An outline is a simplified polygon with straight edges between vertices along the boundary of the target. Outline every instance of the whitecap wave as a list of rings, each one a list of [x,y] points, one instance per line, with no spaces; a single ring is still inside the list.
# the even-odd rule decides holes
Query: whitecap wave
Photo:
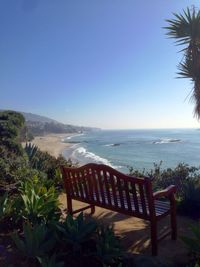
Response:
[[[115,145],[113,144],[107,144],[103,146],[109,147]]]
[[[176,143],[180,143],[181,141],[181,139],[177,139],[163,138],[164,139],[160,139],[158,140],[153,142],[153,144],[163,144]]]
[[[73,151],[73,157],[77,158],[78,160],[80,156],[85,158],[87,160],[88,164],[89,162],[98,163],[104,164],[114,168],[118,168],[122,166],[116,166],[112,165],[110,161],[95,154],[86,150],[84,147],[79,147]]]
[[[84,133],[79,133],[81,134],[77,134],[69,136],[66,138],[64,139],[66,140],[70,140],[71,138],[84,135]]]
[[[103,146],[106,146],[111,147],[120,146],[120,143],[115,143],[113,144],[107,144]]]

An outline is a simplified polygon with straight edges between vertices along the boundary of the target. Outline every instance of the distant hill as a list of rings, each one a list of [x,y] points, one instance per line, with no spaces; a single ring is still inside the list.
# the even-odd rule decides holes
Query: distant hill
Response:
[[[57,121],[44,116],[39,115],[30,113],[22,112],[20,112],[24,117],[26,121],[36,121],[44,123],[52,123],[50,122],[59,123]]]
[[[88,127],[71,125],[69,124],[64,124],[57,121],[53,119],[43,116],[35,114],[16,111],[20,113],[24,116],[26,123],[26,127],[28,131],[28,134],[30,137],[33,136],[43,135],[53,133],[74,133],[85,132],[101,130],[98,128]],[[2,110],[0,110],[0,111],[4,111]]]
[[[30,133],[35,136],[38,135],[42,135],[52,133],[73,133],[93,131],[99,130],[101,129],[96,128],[80,126],[77,126],[68,124],[64,124],[50,118],[43,116],[38,115],[36,114],[21,112],[25,118],[26,122],[26,125]]]

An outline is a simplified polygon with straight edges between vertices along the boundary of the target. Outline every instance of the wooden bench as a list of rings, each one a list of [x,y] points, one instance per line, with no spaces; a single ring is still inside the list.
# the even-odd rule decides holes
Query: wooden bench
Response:
[[[138,178],[126,175],[108,166],[91,163],[78,168],[69,168],[62,166],[62,170],[65,188],[67,196],[67,209],[70,214],[73,214],[84,210],[90,207],[92,215],[95,211],[95,206],[97,206],[124,214],[132,216],[150,221],[151,235],[152,255],[157,255],[157,241],[165,237],[169,234],[171,234],[171,239],[176,240],[177,236],[176,215],[176,208],[174,195],[176,191],[176,187],[172,185],[168,187],[164,190],[153,193],[152,188],[151,179],[146,177],[142,178]],[[170,215],[171,221],[171,230],[166,233],[159,239],[157,235],[157,222],[168,215]],[[73,211],[72,204],[72,199],[87,203],[90,205],[81,209]],[[168,201],[162,201],[158,199],[166,197]]]

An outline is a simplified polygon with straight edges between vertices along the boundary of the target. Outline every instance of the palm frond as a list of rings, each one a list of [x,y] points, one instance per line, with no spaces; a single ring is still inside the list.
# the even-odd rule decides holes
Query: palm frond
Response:
[[[189,44],[192,40],[199,43],[200,41],[200,11],[196,12],[194,8],[191,12],[189,8],[185,9],[187,10],[183,10],[183,15],[174,13],[174,19],[169,19],[165,21],[170,25],[163,28],[167,30],[166,36],[167,35],[171,38],[173,38],[178,39],[176,44],[180,45]]]
[[[179,70],[178,74],[180,78],[189,78],[194,84],[192,92],[192,99],[195,103],[194,114],[200,120],[200,10],[198,11],[193,8],[190,10],[188,7],[182,14],[178,14],[174,13],[174,19],[170,19],[166,20],[169,26],[163,28],[167,30],[166,35],[176,40],[176,45],[181,45],[185,47],[180,51],[184,53],[184,57],[178,66],[178,70]]]

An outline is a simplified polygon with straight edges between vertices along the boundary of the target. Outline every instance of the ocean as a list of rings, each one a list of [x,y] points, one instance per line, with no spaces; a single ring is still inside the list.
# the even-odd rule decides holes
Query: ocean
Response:
[[[159,164],[161,160],[162,162],[161,168],[175,167],[180,162],[195,166],[200,166],[200,130],[196,129],[169,129],[165,130],[161,129],[157,130],[104,130],[79,134],[73,136],[67,137],[64,141],[72,143],[71,147],[65,150],[63,154],[67,158],[71,158],[73,162],[78,162],[82,164],[93,162],[106,164],[123,172],[128,173],[130,167],[140,170],[144,169],[149,170],[153,168],[154,163]]]

